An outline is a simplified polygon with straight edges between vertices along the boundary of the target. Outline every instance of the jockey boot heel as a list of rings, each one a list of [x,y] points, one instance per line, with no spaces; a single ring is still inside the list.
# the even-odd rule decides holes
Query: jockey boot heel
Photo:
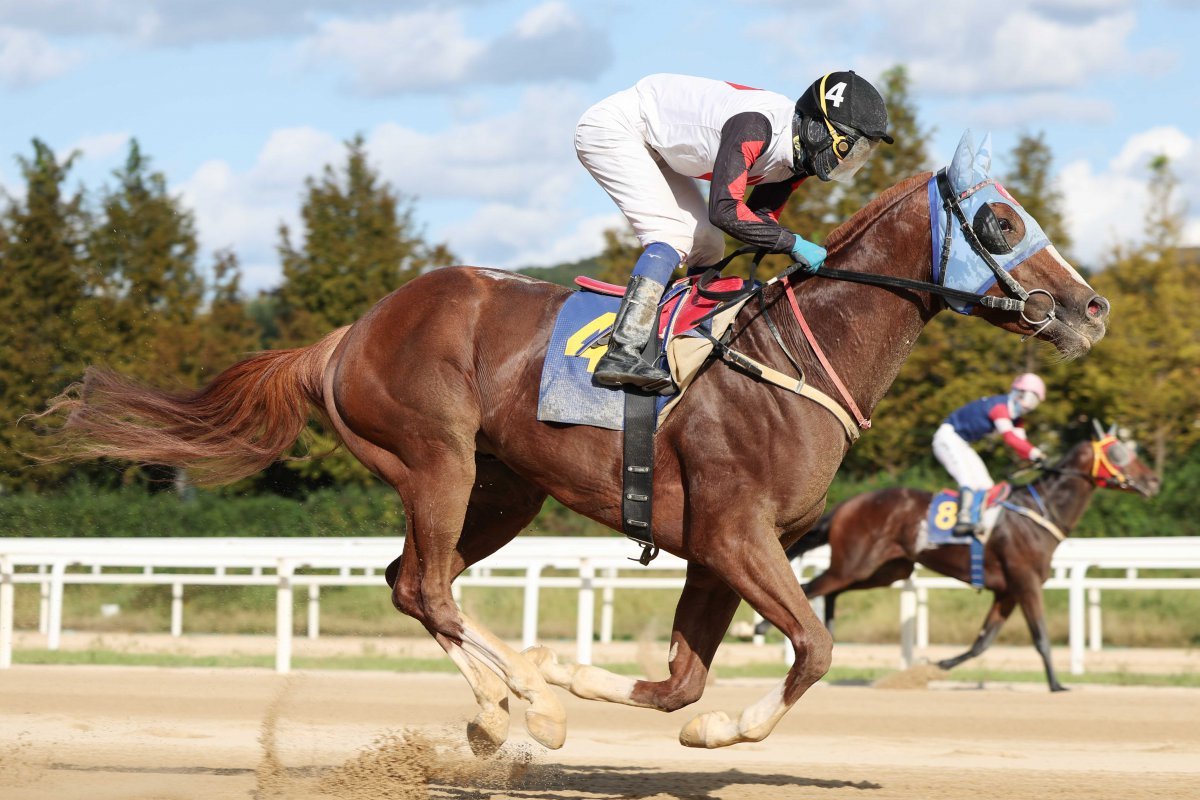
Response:
[[[598,383],[611,386],[627,385],[658,393],[669,393],[672,383],[669,373],[643,360],[640,353],[653,335],[658,314],[658,303],[665,286],[642,275],[635,275],[631,279],[618,311],[608,349],[597,364],[594,377]]]

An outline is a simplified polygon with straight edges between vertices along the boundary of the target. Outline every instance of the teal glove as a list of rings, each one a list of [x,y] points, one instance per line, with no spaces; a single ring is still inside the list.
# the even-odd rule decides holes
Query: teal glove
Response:
[[[823,248],[797,235],[795,244],[790,253],[794,262],[804,262],[808,264],[807,272],[814,273],[821,267],[825,260],[827,251]]]

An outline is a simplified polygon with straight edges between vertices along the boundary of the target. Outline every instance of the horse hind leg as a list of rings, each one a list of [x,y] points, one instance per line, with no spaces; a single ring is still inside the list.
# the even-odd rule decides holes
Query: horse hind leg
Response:
[[[527,649],[525,653],[537,666],[546,680],[584,699],[603,701],[670,712],[695,702],[703,692],[713,657],[741,599],[703,566],[691,564],[677,605],[668,659],[669,677],[662,681],[646,681],[615,674],[596,666],[561,663],[552,651],[542,645]]]

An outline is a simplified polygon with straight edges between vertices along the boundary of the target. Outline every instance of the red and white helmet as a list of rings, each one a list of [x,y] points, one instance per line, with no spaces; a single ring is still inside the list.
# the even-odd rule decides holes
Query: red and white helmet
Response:
[[[1013,391],[1029,391],[1033,393],[1038,397],[1039,401],[1045,401],[1046,389],[1044,381],[1038,375],[1031,373],[1025,373],[1016,377],[1013,381],[1011,387]]]

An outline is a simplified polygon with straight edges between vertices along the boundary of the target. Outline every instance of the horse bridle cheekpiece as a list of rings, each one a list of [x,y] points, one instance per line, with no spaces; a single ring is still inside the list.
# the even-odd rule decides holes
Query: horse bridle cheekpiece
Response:
[[[990,135],[975,149],[969,130],[963,136],[950,166],[941,170],[930,180],[928,188],[935,283],[960,292],[977,295],[978,299],[971,301],[949,296],[946,304],[959,313],[968,314],[975,303],[986,307],[1019,312],[1025,322],[1038,332],[1055,319],[1055,299],[1043,289],[1025,290],[1010,272],[1030,257],[1051,245],[1042,228],[999,183],[990,178]],[[1025,314],[1025,301],[1033,294],[1044,294],[1051,300],[1050,309],[1042,319],[1032,319]],[[1023,236],[1013,241],[1019,230],[1005,230],[996,209],[1001,206],[1018,217],[1024,228]],[[997,282],[1007,297],[995,297],[984,294]]]
[[[1101,438],[1092,442],[1093,452],[1093,461],[1091,471],[1091,480],[1098,485],[1113,488],[1133,488],[1133,483],[1121,467],[1129,465],[1133,459],[1133,454],[1129,445],[1123,442],[1112,433],[1108,433]]]

